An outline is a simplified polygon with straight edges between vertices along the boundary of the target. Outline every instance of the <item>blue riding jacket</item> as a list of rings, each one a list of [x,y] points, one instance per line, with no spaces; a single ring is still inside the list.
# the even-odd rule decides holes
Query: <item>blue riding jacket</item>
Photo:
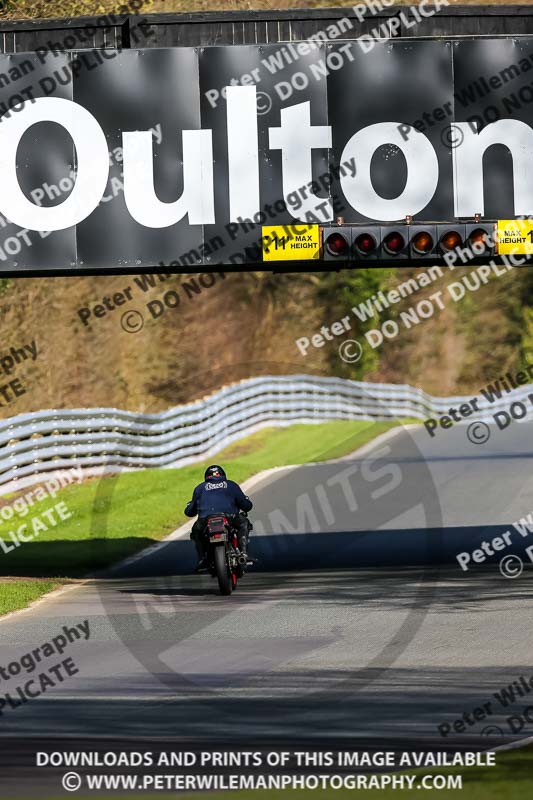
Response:
[[[203,482],[195,487],[191,501],[187,505],[184,512],[189,518],[196,515],[200,518],[204,518],[216,513],[235,514],[241,510],[247,512],[252,509],[253,503],[243,492],[238,484],[225,478],[215,478]]]

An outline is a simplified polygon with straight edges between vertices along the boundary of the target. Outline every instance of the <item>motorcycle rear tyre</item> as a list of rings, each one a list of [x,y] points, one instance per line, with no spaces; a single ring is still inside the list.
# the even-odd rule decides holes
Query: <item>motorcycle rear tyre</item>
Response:
[[[216,546],[214,554],[214,560],[216,573],[221,594],[224,595],[231,595],[232,591],[232,577],[229,571],[227,563],[225,549],[221,546]]]

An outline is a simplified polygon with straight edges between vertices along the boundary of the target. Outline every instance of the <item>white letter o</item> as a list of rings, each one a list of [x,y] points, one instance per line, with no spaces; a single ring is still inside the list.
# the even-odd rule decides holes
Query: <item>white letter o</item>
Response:
[[[400,127],[405,133],[405,124],[396,122],[375,123],[362,129],[349,140],[343,152],[340,163],[354,159],[356,166],[356,176],[346,175],[341,176],[341,185],[346,198],[353,208],[370,219],[385,221],[399,220],[408,215],[414,215],[426,207],[432,198],[437,187],[439,176],[438,160],[433,146],[425,135],[411,127],[406,138],[400,134]],[[398,147],[404,155],[407,163],[407,180],[404,190],[398,197],[391,199],[384,198],[377,194],[373,186],[370,173],[371,160],[377,148],[386,144],[392,144]]]
[[[74,226],[89,216],[99,203],[107,185],[109,170],[109,157],[106,139],[101,127],[93,115],[82,106],[70,100],[58,98],[40,98],[31,103],[25,103],[23,110],[1,119],[0,130],[0,209],[10,221],[22,228],[40,231],[56,231]],[[77,157],[77,178],[71,194],[61,204],[51,207],[38,206],[26,198],[21,189],[17,175],[17,152],[21,138],[31,126],[40,122],[52,122],[62,125],[72,137]]]

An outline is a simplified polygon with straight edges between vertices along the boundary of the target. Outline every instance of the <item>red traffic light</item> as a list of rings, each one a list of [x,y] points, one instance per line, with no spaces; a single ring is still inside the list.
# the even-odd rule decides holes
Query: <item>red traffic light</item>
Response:
[[[349,248],[348,242],[342,234],[335,232],[329,235],[326,240],[326,248],[331,255],[336,256],[342,256],[348,254]]]
[[[424,255],[430,253],[434,247],[434,240],[430,233],[422,231],[414,235],[411,241],[411,245],[415,252]]]
[[[451,230],[447,232],[442,236],[440,240],[440,244],[443,250],[448,251],[453,250],[458,247],[462,245],[463,241],[461,235],[456,231]]]
[[[364,255],[372,253],[377,247],[377,243],[375,239],[371,234],[367,233],[361,233],[355,240],[355,246],[358,252]]]
[[[386,236],[383,240],[383,247],[385,251],[392,255],[396,255],[400,253],[405,247],[405,241],[403,236],[398,232],[394,231],[386,235]]]

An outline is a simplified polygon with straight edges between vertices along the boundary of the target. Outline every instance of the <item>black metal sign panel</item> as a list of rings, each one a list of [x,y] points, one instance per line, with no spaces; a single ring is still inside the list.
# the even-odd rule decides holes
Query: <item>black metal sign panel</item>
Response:
[[[0,55],[0,271],[131,270],[162,267],[195,271],[223,265],[262,265],[262,227],[299,223],[329,224],[340,216],[348,223],[443,220],[481,216],[506,219],[533,214],[533,39],[364,43],[358,41],[330,44],[311,42],[250,46],[61,52],[44,48],[34,54]]]

